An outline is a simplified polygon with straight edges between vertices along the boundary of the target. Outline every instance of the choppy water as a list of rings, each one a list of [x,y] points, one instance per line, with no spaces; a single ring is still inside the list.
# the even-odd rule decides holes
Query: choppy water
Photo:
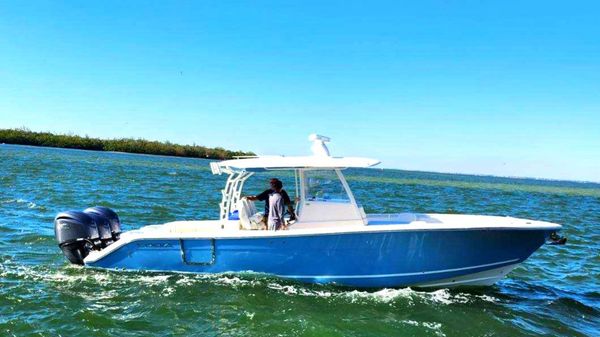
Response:
[[[54,241],[52,222],[56,212],[69,209],[83,209],[92,205],[105,205],[118,211],[126,230],[177,219],[207,219],[218,217],[217,205],[224,178],[211,175],[206,160],[0,145],[0,336],[85,336],[191,335],[216,336],[600,336],[600,184],[468,176],[386,170],[356,170],[347,172],[349,183],[368,212],[377,213],[406,211],[468,213],[507,215],[557,222],[565,225],[563,232],[569,239],[567,246],[544,246],[527,261],[495,286],[476,290],[440,290],[427,292],[403,289],[360,290],[303,284],[252,275],[190,275],[95,271],[68,265]],[[266,176],[254,178],[249,187],[260,191]],[[285,176],[284,182],[294,178]]]

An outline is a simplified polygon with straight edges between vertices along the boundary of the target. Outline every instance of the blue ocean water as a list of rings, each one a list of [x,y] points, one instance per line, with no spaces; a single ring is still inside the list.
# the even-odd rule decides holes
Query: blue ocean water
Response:
[[[480,289],[420,291],[408,288],[366,290],[302,284],[263,276],[241,275],[189,275],[99,271],[68,265],[54,241],[52,218],[60,211],[98,205],[110,206],[119,213],[126,230],[174,220],[216,218],[224,177],[211,175],[207,160],[4,145],[0,145],[0,326],[0,336],[107,336],[178,335],[231,336],[600,336],[600,184],[475,176],[374,169],[346,171],[348,181],[368,213],[422,212],[506,215],[561,223],[569,240],[566,246],[545,246],[496,285]],[[248,190],[262,191],[267,175],[258,175],[249,182]],[[294,177],[282,175],[285,184]]]

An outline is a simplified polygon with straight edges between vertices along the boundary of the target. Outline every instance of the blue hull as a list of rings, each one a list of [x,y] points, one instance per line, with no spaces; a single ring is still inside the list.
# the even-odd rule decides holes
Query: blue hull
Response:
[[[552,231],[548,230],[479,230],[402,231],[392,232],[317,234],[313,235],[245,238],[149,239],[132,241],[87,266],[116,269],[210,273],[239,272],[250,271],[269,274],[311,283],[331,283],[355,287],[390,287],[414,285],[467,275],[521,263],[543,244]]]

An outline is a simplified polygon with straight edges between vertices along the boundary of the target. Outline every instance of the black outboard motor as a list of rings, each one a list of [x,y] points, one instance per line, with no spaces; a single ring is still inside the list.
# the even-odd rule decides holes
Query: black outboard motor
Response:
[[[121,231],[121,225],[120,220],[116,212],[109,208],[101,206],[96,206],[94,207],[90,207],[83,212],[90,214],[96,214],[102,216],[107,219],[108,219],[110,226],[111,233],[113,241],[117,241],[120,237]]]
[[[91,249],[100,249],[101,243],[100,237],[97,226],[92,217],[85,213],[80,211],[67,211],[58,214],[55,218],[54,222],[55,226],[55,236],[63,253],[71,263],[75,264],[84,265],[83,260],[88,254]]]
[[[112,233],[109,220],[101,215],[94,213],[90,213],[85,211],[83,212],[92,218],[97,227],[100,238],[101,244],[101,248],[104,248],[113,243]]]
[[[54,222],[55,226],[55,236],[63,253],[71,263],[83,265],[84,258],[88,255],[91,250],[101,250],[119,239],[121,231],[119,216],[109,208],[99,206],[87,208],[84,212],[78,211],[70,211],[59,213],[56,217]]]

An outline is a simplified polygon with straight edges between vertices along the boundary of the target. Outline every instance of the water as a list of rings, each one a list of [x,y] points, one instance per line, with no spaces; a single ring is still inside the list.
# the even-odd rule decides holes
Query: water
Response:
[[[174,335],[237,336],[600,336],[600,184],[531,180],[384,170],[355,170],[347,172],[349,183],[368,212],[375,213],[412,211],[508,215],[557,222],[565,225],[563,232],[569,239],[567,246],[545,246],[498,284],[483,289],[420,291],[404,289],[363,290],[304,284],[253,275],[189,275],[99,271],[68,265],[54,241],[52,222],[56,212],[69,209],[83,209],[92,205],[103,205],[116,209],[127,230],[172,220],[217,218],[220,191],[226,177],[211,175],[206,160],[0,145],[0,336],[107,336]],[[267,175],[250,178],[249,190],[262,191]],[[282,179],[293,196],[293,176],[283,175]]]

